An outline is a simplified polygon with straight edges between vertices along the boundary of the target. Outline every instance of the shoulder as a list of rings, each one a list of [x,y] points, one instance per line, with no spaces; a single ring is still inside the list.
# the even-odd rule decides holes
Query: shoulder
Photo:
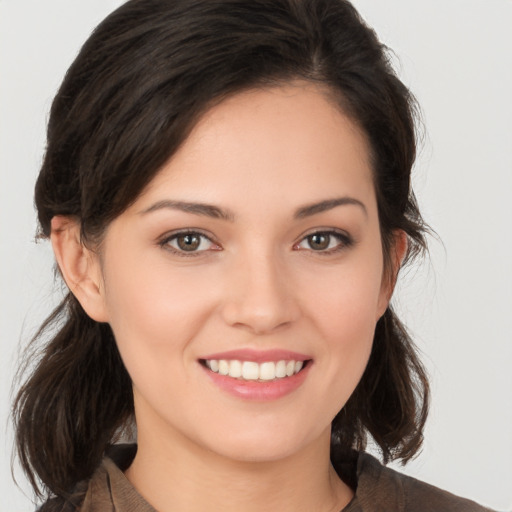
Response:
[[[134,512],[155,512],[153,508],[140,496],[124,475],[124,470],[129,467],[136,453],[137,446],[123,444],[109,446],[101,463],[90,478],[79,483],[68,498],[57,497],[52,498],[42,505],[36,512]]]
[[[91,478],[80,512],[156,512],[152,506],[142,497],[127,479],[124,472],[130,465],[137,451],[137,445],[118,444],[109,447],[100,466]]]
[[[483,507],[472,501],[454,495],[444,490],[406,475],[382,465],[377,459],[366,453],[360,453],[358,459],[358,465],[357,469],[358,479],[356,495],[363,511],[376,511],[393,510],[403,512],[490,512],[490,509]]]

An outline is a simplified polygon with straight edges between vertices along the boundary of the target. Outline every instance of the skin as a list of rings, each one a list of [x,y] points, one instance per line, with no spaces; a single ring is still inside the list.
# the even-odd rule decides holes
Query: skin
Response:
[[[126,476],[159,512],[213,510],[338,511],[352,499],[353,491],[338,478],[329,462],[330,422],[351,395],[361,377],[369,357],[376,323],[387,307],[393,287],[384,270],[376,200],[366,139],[355,124],[334,104],[324,89],[301,82],[276,88],[250,91],[230,97],[206,113],[177,153],[166,164],[132,206],[112,222],[106,232],[99,255],[80,245],[76,223],[63,217],[54,217],[52,239],[57,259],[66,281],[91,317],[111,324],[124,362],[133,381],[139,450]],[[214,385],[199,360],[210,354],[241,348],[260,350],[285,349],[307,354],[311,360],[306,378],[296,390],[274,401],[243,400]],[[177,208],[166,201],[212,204],[225,213],[225,219]],[[201,232],[200,244],[194,252],[180,252],[176,231]],[[327,249],[312,245],[311,234],[330,232]],[[297,210],[324,201],[324,210],[297,216]],[[396,249],[396,271],[406,247],[403,236]],[[325,202],[337,198],[351,198],[347,204],[325,206]]]

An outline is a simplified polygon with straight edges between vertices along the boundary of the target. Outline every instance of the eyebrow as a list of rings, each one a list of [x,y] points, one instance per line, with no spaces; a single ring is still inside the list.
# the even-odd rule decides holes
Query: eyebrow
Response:
[[[164,209],[168,209],[179,210],[185,212],[209,217],[217,219],[232,221],[234,220],[234,214],[227,210],[222,209],[216,206],[203,203],[190,202],[170,200],[163,200],[155,203],[146,209],[143,210],[139,213],[145,214]]]
[[[350,197],[345,196],[326,200],[301,207],[297,209],[294,215],[294,218],[301,219],[327,211],[339,206],[348,205],[354,205],[360,207],[366,216],[369,216],[365,205],[360,200]]]
[[[163,209],[171,209],[228,221],[234,221],[235,216],[232,212],[210,204],[171,200],[160,200],[139,213],[146,214]],[[360,207],[366,216],[368,215],[366,207],[360,200],[350,197],[341,197],[321,201],[304,206],[297,209],[294,214],[294,219],[302,219],[311,216],[345,205],[354,205]]]

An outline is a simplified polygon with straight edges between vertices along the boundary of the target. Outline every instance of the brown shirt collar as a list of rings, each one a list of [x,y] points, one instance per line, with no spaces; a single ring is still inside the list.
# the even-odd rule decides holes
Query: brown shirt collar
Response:
[[[487,512],[491,511],[471,501],[459,498],[447,492],[383,466],[378,460],[367,453],[354,453],[353,460],[333,463],[341,478],[348,483],[355,482],[355,497],[341,512]],[[136,445],[117,445],[112,448],[92,477],[80,512],[157,512],[154,508],[141,496],[124,475],[123,471],[128,468],[136,452]]]

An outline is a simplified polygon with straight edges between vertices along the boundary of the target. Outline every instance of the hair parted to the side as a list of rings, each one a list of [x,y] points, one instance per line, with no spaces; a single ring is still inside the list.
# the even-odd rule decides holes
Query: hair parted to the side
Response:
[[[80,224],[84,244],[98,244],[107,225],[128,207],[182,143],[203,112],[227,96],[254,87],[270,87],[299,79],[321,84],[339,100],[340,109],[358,123],[367,137],[371,153],[384,254],[388,266],[396,230],[404,230],[408,237],[408,259],[425,249],[425,228],[411,189],[410,176],[416,153],[415,100],[393,72],[387,51],[349,2],[341,0],[130,0],[104,20],[95,30],[68,71],[52,105],[48,127],[47,148],[35,193],[41,236],[49,237],[53,215],[73,216]],[[82,481],[91,476],[107,446],[133,418],[132,383],[121,361],[110,326],[89,319],[71,292],[40,329],[32,343],[43,343],[42,355],[18,393],[13,410],[17,433],[17,448],[21,463],[39,496],[52,495],[68,503],[80,503]],[[382,450],[383,458],[408,460],[418,451],[427,414],[429,392],[427,379],[410,337],[390,307],[377,324],[372,353],[366,370],[352,397],[333,421],[332,455],[337,458],[352,448],[363,449],[370,434]]]

